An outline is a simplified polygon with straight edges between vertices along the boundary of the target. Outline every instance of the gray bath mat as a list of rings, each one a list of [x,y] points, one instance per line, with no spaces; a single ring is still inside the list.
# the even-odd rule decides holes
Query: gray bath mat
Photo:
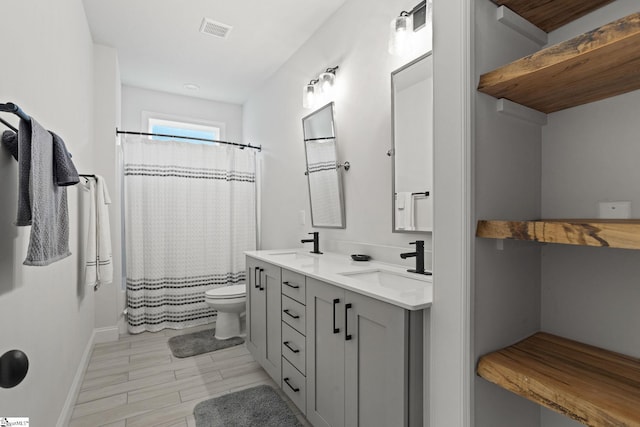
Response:
[[[289,407],[275,391],[271,386],[261,385],[256,387],[250,388],[198,403],[194,409],[194,414],[197,427],[298,427],[302,426]]]
[[[244,339],[240,337],[235,337],[224,340],[219,340],[214,337],[215,329],[195,332],[188,334],[171,337],[168,341],[169,346],[173,355],[178,358],[184,358],[231,347],[244,343]]]

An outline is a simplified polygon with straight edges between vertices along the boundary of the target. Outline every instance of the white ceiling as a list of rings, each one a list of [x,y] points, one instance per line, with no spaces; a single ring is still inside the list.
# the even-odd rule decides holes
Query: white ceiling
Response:
[[[118,52],[122,82],[127,85],[233,103],[243,103],[253,91],[259,87],[347,0],[83,0],[94,42],[116,48]],[[204,16],[233,27],[226,40],[200,33],[199,28]],[[183,88],[188,82],[201,87],[196,91]]]

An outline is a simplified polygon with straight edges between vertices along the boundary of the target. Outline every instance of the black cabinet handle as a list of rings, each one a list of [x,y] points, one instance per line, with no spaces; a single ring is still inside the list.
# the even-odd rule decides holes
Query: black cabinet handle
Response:
[[[261,267],[259,270],[259,285],[260,291],[264,291],[265,289],[262,284],[262,274],[264,271],[263,267],[262,269]]]
[[[284,281],[283,284],[294,289],[298,289],[301,287],[298,285],[293,285],[288,282],[289,281]]]
[[[299,392],[300,389],[291,385],[288,377],[287,377],[282,380],[295,392]]]
[[[333,302],[333,333],[336,334],[340,332],[340,328],[336,328],[336,305],[341,301],[338,299],[334,299]]]
[[[282,343],[290,350],[294,353],[298,353],[301,351],[298,349],[296,349],[292,347],[289,345],[289,341],[286,341]]]
[[[351,303],[347,303],[346,305],[345,303],[345,340],[348,341],[352,339],[352,335],[348,334],[348,313],[347,313],[350,308],[352,308],[352,304]]]
[[[254,288],[260,288],[260,286],[258,282],[258,273],[259,267],[255,267],[254,274]]]
[[[284,313],[293,318],[296,319],[300,318],[300,316],[299,315],[291,314],[289,310],[290,309],[286,309],[282,311],[284,312]]]

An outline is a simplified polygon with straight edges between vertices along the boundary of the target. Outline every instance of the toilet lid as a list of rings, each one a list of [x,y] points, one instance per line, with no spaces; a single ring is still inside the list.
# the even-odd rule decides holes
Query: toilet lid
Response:
[[[239,297],[244,296],[246,292],[246,287],[244,283],[239,285],[225,286],[223,287],[211,289],[205,292],[205,297],[220,298],[235,298]]]

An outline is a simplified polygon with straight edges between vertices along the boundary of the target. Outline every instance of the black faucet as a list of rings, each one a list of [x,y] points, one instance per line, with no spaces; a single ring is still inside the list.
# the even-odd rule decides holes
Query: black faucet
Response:
[[[425,271],[424,266],[424,241],[418,240],[414,242],[409,242],[416,245],[416,252],[401,253],[400,256],[403,260],[404,259],[412,257],[416,257],[416,268],[406,270],[409,272],[421,274],[426,275],[432,275],[432,272]]]
[[[313,251],[309,251],[312,253],[318,254],[322,254],[322,253],[319,249],[319,232],[314,232],[310,233],[307,233],[313,235],[313,239],[302,239],[300,243],[304,243],[313,242]]]

